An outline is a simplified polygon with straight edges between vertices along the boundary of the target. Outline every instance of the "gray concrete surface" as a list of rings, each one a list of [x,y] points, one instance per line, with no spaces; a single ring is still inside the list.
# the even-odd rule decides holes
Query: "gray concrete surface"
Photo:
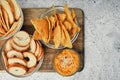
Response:
[[[49,7],[54,4],[55,5],[63,5],[67,2],[71,8],[72,7],[80,8],[84,11],[85,17],[85,66],[83,71],[76,74],[70,77],[63,77],[59,75],[56,73],[48,73],[44,72],[40,73],[36,73],[29,77],[21,79],[15,78],[11,76],[6,73],[0,73],[0,80],[120,80],[120,0],[18,0],[19,3],[22,8],[31,8],[35,7],[39,8],[44,7]]]

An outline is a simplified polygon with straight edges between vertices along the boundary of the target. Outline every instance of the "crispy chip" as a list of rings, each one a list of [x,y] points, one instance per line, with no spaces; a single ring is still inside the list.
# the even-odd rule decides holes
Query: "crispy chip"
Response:
[[[63,44],[62,45],[69,48],[72,48],[72,44],[71,41],[70,36],[64,25],[60,22],[60,25],[63,30],[63,31],[65,35],[65,39]]]
[[[57,14],[59,21],[63,22],[65,20],[66,16],[64,13],[59,13]]]
[[[66,20],[67,21],[63,21],[65,22],[63,23],[65,27],[68,31],[71,31],[72,27],[71,23],[70,22]]]
[[[65,11],[67,17],[66,17],[68,21],[72,24],[72,35],[74,35],[78,32],[80,31],[80,26],[79,28],[77,24],[75,24],[75,22],[73,20],[70,10],[68,9],[68,5],[66,3],[65,7],[64,11]]]
[[[50,22],[52,28],[54,28],[56,22],[56,18],[54,16],[50,16],[49,18]]]
[[[53,35],[54,33],[53,43],[54,41],[55,47],[56,48],[58,48],[60,44],[61,38],[61,29],[59,23],[57,21],[57,27],[56,25]]]
[[[72,9],[71,12],[72,17],[74,22],[77,23],[76,17],[74,9]]]
[[[39,19],[32,19],[31,21],[34,26],[35,30],[41,34],[42,36],[42,40],[46,43],[48,43],[49,35],[49,25],[47,20],[45,19],[41,19],[43,18]]]
[[[38,33],[40,32],[35,31],[33,35],[33,39],[36,40],[41,40],[42,38],[41,34]]]

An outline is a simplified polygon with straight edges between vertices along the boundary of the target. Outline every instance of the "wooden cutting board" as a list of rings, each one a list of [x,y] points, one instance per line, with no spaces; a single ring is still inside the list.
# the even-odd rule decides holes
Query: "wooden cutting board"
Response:
[[[80,27],[82,28],[80,33],[77,39],[73,44],[73,49],[77,50],[79,52],[81,59],[81,65],[79,71],[81,71],[83,69],[84,65],[84,21],[83,23],[84,19],[83,21],[84,17],[83,12],[82,10],[78,8],[74,8],[76,14],[79,22],[80,23]],[[21,9],[23,10],[24,18],[24,23],[22,29],[23,30],[27,31],[29,34],[33,34],[34,30],[35,30],[33,26],[30,21],[32,18],[37,18],[42,14],[50,8],[27,8],[25,9]],[[60,50],[51,49],[43,45],[43,47],[45,51],[45,55],[43,63],[40,69],[39,70],[39,71],[48,72],[55,72],[54,68],[53,67],[53,60],[55,55],[57,51],[58,51]],[[5,71],[2,67],[1,63],[0,66],[0,71]]]

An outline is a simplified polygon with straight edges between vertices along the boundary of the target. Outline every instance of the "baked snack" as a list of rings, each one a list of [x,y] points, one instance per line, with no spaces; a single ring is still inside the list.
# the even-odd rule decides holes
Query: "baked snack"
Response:
[[[30,73],[39,67],[39,61],[44,58],[41,57],[43,57],[44,51],[40,43],[41,42],[36,41],[32,38],[31,37],[27,35],[27,41],[28,43],[27,44],[23,46],[24,40],[26,40],[26,38],[25,37],[21,39],[21,35],[25,36],[26,36],[26,32],[22,31],[20,31],[17,33],[11,38],[6,41],[5,46],[2,51],[3,62],[4,62],[6,70],[10,73],[17,76],[20,75],[18,76],[23,76]],[[19,37],[20,40],[23,40],[21,41],[15,39],[15,42],[14,39],[15,37]],[[14,43],[17,41],[19,41],[19,44]],[[37,53],[37,54],[35,53],[36,51]],[[29,40],[28,37],[30,38]],[[25,32],[25,35],[24,34]]]
[[[6,42],[5,47],[5,51],[6,53],[11,50],[12,50],[12,47],[10,41],[12,39],[10,39]]]
[[[2,0],[0,1],[3,8],[7,11],[9,18],[10,25],[12,25],[14,21],[14,17],[9,4],[6,0]]]
[[[31,39],[30,46],[30,52],[35,53],[36,49],[36,45],[35,40],[34,41],[32,37]]]
[[[19,46],[23,46],[21,47],[26,46],[30,43],[30,38],[28,33],[24,31],[20,31],[16,33],[13,38],[14,43],[18,45]]]
[[[30,68],[36,65],[37,61],[37,60],[33,53],[29,52],[23,52],[23,56],[25,57],[27,62],[25,63],[27,63],[27,67]]]
[[[18,51],[22,51],[22,52],[28,49],[29,48],[29,44],[25,46],[20,46],[14,43],[13,39],[11,39],[11,43],[12,47],[13,48]]]
[[[8,64],[16,64],[14,63],[20,64],[26,66],[26,64],[25,60],[24,60],[20,58],[9,58],[8,60]]]
[[[6,54],[8,58],[12,58],[15,57],[23,59],[23,57],[22,53],[14,50],[10,50],[12,51],[7,52],[7,54]]]
[[[5,52],[2,52],[3,60],[5,64],[5,67],[9,66],[8,65],[7,58]]]
[[[12,3],[14,7],[14,16],[17,21],[20,17],[21,16],[20,7],[19,7],[17,2],[15,1],[17,0],[11,0]]]
[[[23,75],[26,73],[27,69],[26,67],[20,64],[10,64],[8,70],[9,72],[13,74],[18,76]]]

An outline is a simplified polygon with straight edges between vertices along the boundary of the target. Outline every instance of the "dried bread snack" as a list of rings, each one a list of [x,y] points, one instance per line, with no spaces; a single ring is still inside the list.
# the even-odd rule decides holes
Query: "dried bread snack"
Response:
[[[28,33],[24,31],[20,31],[18,32],[12,37],[5,42],[5,45],[2,50],[2,57],[6,70],[10,73],[16,76],[25,76],[25,75],[30,73],[35,70],[38,69],[39,65],[40,66],[44,56],[44,51],[40,42],[37,41],[30,37]],[[20,38],[16,40],[15,38],[17,38],[15,37]]]
[[[8,71],[13,74],[19,76],[19,75],[23,75],[27,72],[27,68],[24,66],[20,64],[12,64],[10,65],[9,66]]]
[[[7,38],[8,38],[12,35],[17,31],[18,31],[21,26],[23,19],[21,10],[16,0],[0,0],[0,36],[2,39]]]

